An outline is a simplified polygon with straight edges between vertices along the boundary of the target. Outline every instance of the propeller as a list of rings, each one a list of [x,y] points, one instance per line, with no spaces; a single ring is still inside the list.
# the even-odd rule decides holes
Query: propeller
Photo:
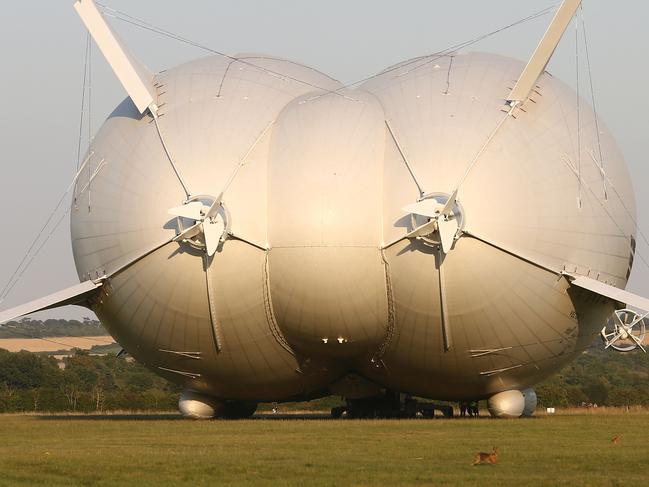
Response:
[[[212,278],[212,265],[214,257],[220,246],[228,237],[238,239],[262,250],[267,251],[265,247],[241,236],[235,235],[230,231],[230,222],[229,213],[223,203],[224,195],[234,180],[241,168],[247,164],[250,155],[274,124],[274,120],[267,125],[240,159],[217,197],[202,195],[188,197],[181,206],[174,207],[168,210],[169,214],[177,217],[179,230],[173,241],[187,244],[199,250],[204,250],[203,257],[203,265],[206,282],[209,312],[215,345],[217,352],[222,352],[223,339],[217,317]]]
[[[273,119],[257,137],[239,161],[216,198],[208,195],[202,195],[190,197],[180,206],[169,209],[168,213],[179,218],[180,233],[175,237],[174,241],[188,243],[196,248],[205,248],[208,257],[212,257],[216,252],[220,243],[224,242],[228,235],[265,250],[263,247],[239,236],[231,234],[227,212],[223,204],[223,197],[242,167],[247,164],[249,157],[274,124]],[[193,221],[191,225],[184,227],[182,219]],[[206,273],[209,269],[209,264],[206,268]]]
[[[445,255],[450,251],[461,224],[461,210],[458,205],[457,198],[458,190],[455,190],[452,195],[448,196],[441,194],[432,195],[413,204],[404,206],[402,210],[413,215],[413,227],[417,216],[423,217],[430,220],[416,227],[404,237],[409,238],[423,239],[429,241],[429,243],[439,243],[442,251]],[[437,233],[438,242],[428,240],[424,237],[430,236],[434,237]],[[444,199],[445,197],[447,201],[440,201]]]
[[[404,206],[402,210],[411,214],[413,229],[402,238],[421,240],[424,244],[433,246],[437,249],[436,261],[437,275],[438,275],[440,315],[441,327],[444,348],[445,352],[451,349],[451,344],[450,322],[447,309],[444,264],[445,256],[452,248],[455,238],[463,223],[462,211],[457,200],[458,190],[449,195],[437,193],[425,196],[416,203]],[[427,219],[428,221],[417,226],[416,225],[418,219]]]
[[[165,140],[159,121],[159,108],[157,104],[157,91],[154,81],[154,74],[127,51],[123,43],[112,29],[93,0],[77,0],[75,7],[86,27],[111,67],[141,114],[148,112],[153,117],[153,121],[163,149],[178,181],[182,187],[186,198],[182,205],[168,210],[169,214],[177,217],[180,232],[174,238],[162,244],[157,243],[121,266],[115,273],[127,268],[134,263],[172,241],[184,243],[205,251],[203,255],[210,317],[217,351],[221,351],[222,341],[216,316],[210,271],[213,258],[220,245],[229,235],[264,250],[263,246],[229,233],[229,214],[222,203],[223,195],[236,176],[238,172],[248,161],[248,157],[272,126],[275,120],[270,122],[239,161],[218,197],[208,196],[193,196],[180,171]]]
[[[228,234],[228,220],[225,208],[222,201],[224,192],[221,192],[216,198],[208,195],[195,196],[188,199],[180,206],[169,209],[168,213],[178,218],[179,233],[172,241],[186,243],[195,248],[203,250],[204,269],[206,282],[209,314],[212,327],[214,341],[217,352],[221,352],[223,343],[220,327],[217,319],[211,273],[211,268],[213,257],[220,245],[226,238]]]
[[[195,247],[204,249],[209,257],[213,256],[221,243],[225,240],[227,225],[223,212],[219,210],[223,208],[222,202],[223,192],[218,197],[204,196],[196,196],[189,199],[183,205],[169,209],[168,214],[178,217],[181,231],[173,240],[179,242],[186,242]],[[186,228],[182,219],[194,222]]]
[[[605,349],[612,348],[618,351],[623,352],[631,351],[639,347],[642,351],[646,353],[643,342],[646,333],[644,319],[648,313],[641,314],[629,309],[624,309],[620,310],[616,310],[610,323],[601,330],[601,336],[605,344]]]

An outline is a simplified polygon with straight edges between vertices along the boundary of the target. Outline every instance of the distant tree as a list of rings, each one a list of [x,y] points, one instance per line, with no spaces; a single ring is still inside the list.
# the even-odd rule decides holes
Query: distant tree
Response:
[[[568,398],[566,393],[566,389],[556,382],[547,382],[547,381],[536,387],[539,404],[544,407],[567,407],[569,404]]]
[[[642,402],[640,395],[638,390],[631,387],[613,387],[608,392],[608,396],[610,400],[610,405],[615,406],[624,406],[628,407],[632,405],[639,404]]]
[[[81,393],[81,382],[78,376],[74,372],[69,370],[66,368],[62,374],[62,380],[60,386],[60,390],[67,401],[70,409],[76,412]]]
[[[567,400],[569,406],[578,406],[584,403],[591,402],[588,397],[583,391],[579,385],[571,385],[566,387],[565,391]]]
[[[100,412],[104,410],[106,395],[104,386],[101,381],[99,381],[92,386],[92,397],[95,404],[95,411]]]
[[[14,411],[15,406],[14,402],[17,390],[17,388],[9,382],[3,381],[0,387],[0,397],[2,401],[3,405],[3,409],[7,411]]]
[[[34,389],[29,390],[31,398],[34,412],[38,411],[39,406],[40,404],[39,400],[40,402],[41,389],[39,388],[34,388]]]
[[[98,356],[79,350],[64,360],[65,368],[61,370],[53,358],[26,352],[11,353],[0,349],[0,411],[104,411],[108,409],[154,410],[175,409],[181,387],[168,382],[136,362],[119,359],[112,355]],[[597,343],[590,349],[580,355],[560,372],[535,386],[541,406],[567,407],[588,403],[621,406],[640,404],[649,406],[649,356],[642,353],[621,354],[602,350],[601,344]],[[48,320],[47,324],[30,320],[13,325],[29,326],[34,334],[39,328],[49,333],[61,326],[60,333],[68,333],[69,322],[62,323],[58,320]],[[324,398],[315,402],[291,405],[281,405],[282,409],[301,408],[325,408],[340,402],[338,398]],[[88,328],[85,323],[77,322],[80,327]]]
[[[0,338],[52,337],[63,336],[88,336],[107,335],[106,331],[98,321],[88,320],[81,322],[77,320],[55,320],[51,319],[44,322],[37,320],[32,320],[27,317],[18,321],[13,321],[0,326]]]
[[[590,402],[601,405],[607,405],[609,396],[610,384],[608,380],[604,377],[599,377],[595,378],[590,378],[583,388],[584,393],[590,398]]]
[[[18,389],[25,389],[37,387],[41,387],[56,381],[56,377],[58,370],[56,363],[53,359],[26,352],[11,353],[4,350],[0,350],[0,383],[5,382],[13,386]]]

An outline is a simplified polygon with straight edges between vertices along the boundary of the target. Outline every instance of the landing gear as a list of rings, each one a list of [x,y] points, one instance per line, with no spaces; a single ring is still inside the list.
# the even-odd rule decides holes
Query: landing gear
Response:
[[[256,411],[257,407],[257,403],[252,402],[234,401],[226,401],[222,410],[218,417],[225,419],[247,419],[252,417]]]
[[[348,399],[346,411],[348,417],[356,419],[401,417],[401,412],[400,394],[387,391],[382,395],[367,398],[353,399]]]
[[[338,407],[332,408],[331,415],[334,418],[345,417],[353,419],[410,418],[423,417],[432,418],[435,416],[435,411],[441,412],[444,418],[449,418],[453,417],[453,410],[452,406],[431,403],[418,401],[411,396],[391,391],[385,391],[382,395],[356,399],[346,399],[346,405]]]

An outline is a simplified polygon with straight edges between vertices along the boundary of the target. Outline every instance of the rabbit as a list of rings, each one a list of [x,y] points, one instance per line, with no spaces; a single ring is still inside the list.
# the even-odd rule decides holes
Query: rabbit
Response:
[[[481,464],[496,464],[498,460],[498,447],[494,446],[492,452],[488,453],[482,452],[477,452],[474,458],[473,466]]]

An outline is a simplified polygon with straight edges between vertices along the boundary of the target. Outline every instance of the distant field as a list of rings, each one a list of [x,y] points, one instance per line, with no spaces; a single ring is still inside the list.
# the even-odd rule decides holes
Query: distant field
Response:
[[[573,486],[646,485],[649,474],[647,427],[649,412],[544,416],[529,420],[379,420],[265,419],[201,422],[181,420],[174,416],[0,416],[0,485],[136,485],[141,486],[184,485],[309,486],[361,485],[366,486],[429,485],[568,485]],[[493,466],[469,466],[476,450],[489,450],[494,444],[502,449],[500,464]],[[622,434],[621,444],[613,445],[610,440],[616,434]]]
[[[8,338],[0,339],[0,349],[4,349],[12,352],[27,351],[35,353],[66,351],[76,348],[88,350],[97,345],[106,345],[114,343],[114,339],[110,336],[99,336],[67,337],[58,336],[56,337],[32,338]]]

